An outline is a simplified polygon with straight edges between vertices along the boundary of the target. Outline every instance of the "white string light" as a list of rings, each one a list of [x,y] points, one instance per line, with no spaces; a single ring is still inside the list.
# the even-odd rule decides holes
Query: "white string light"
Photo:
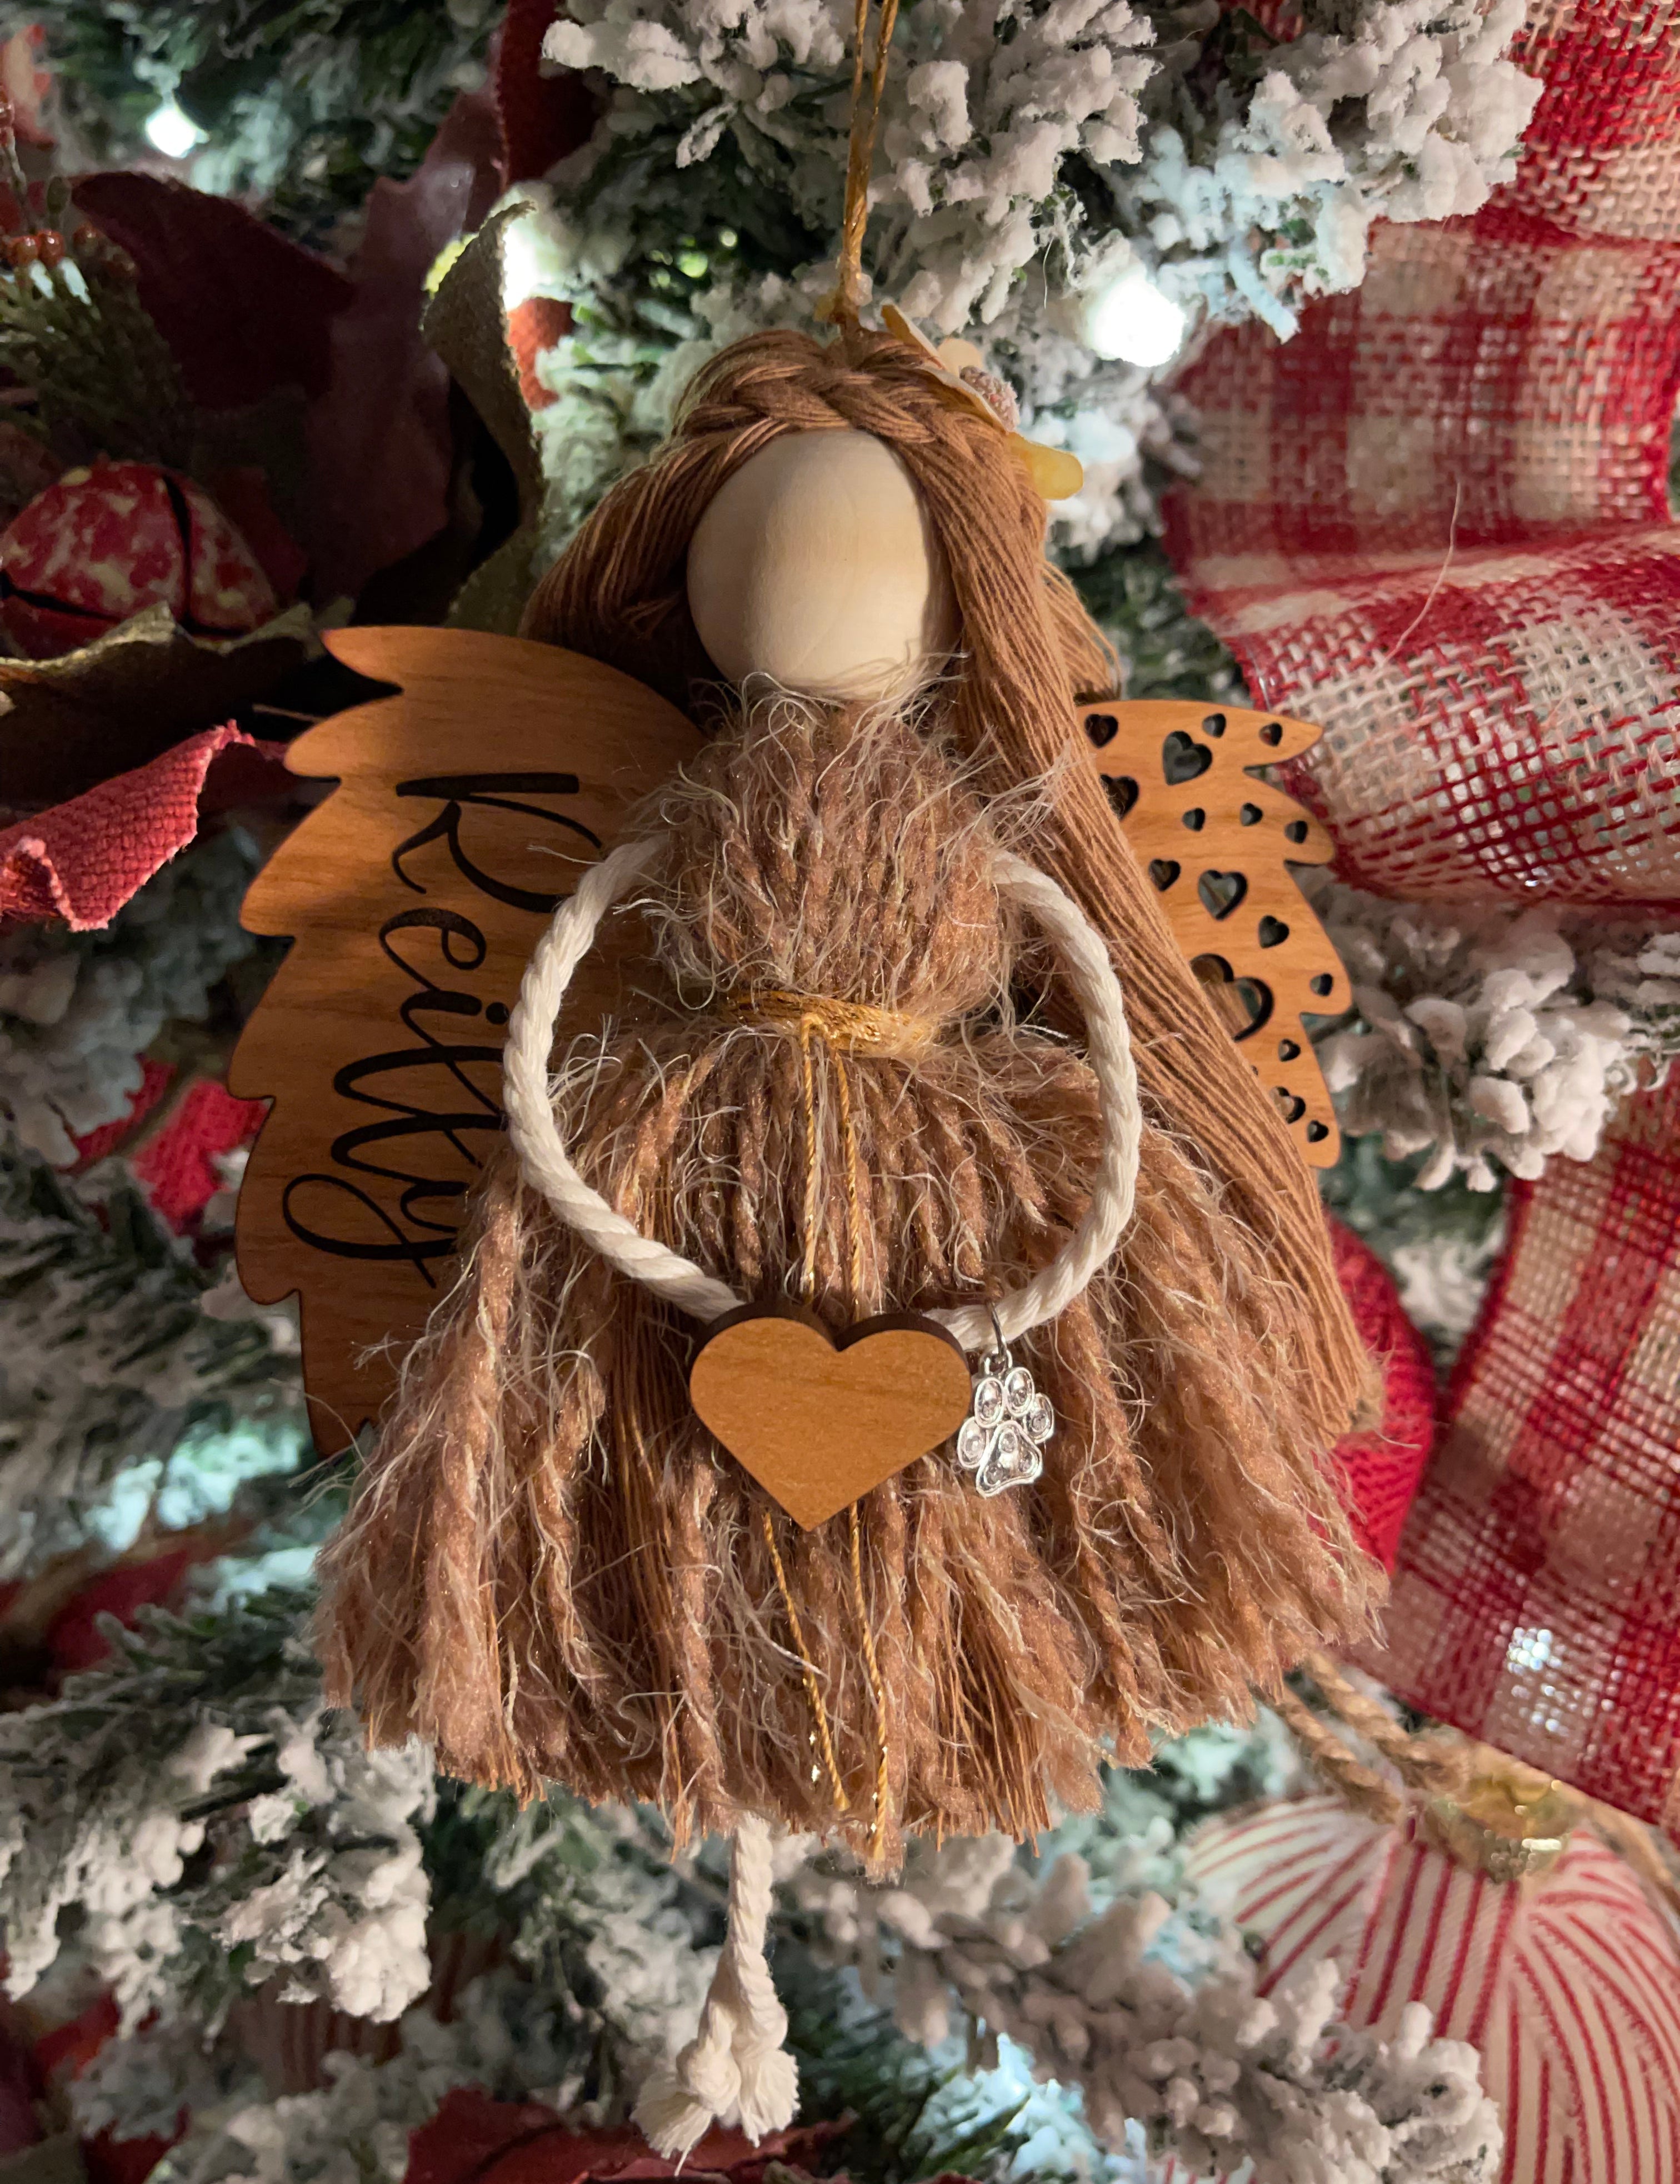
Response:
[[[1093,294],[1085,309],[1084,336],[1087,344],[1100,357],[1127,362],[1141,368],[1156,368],[1171,361],[1182,344],[1188,327],[1188,314],[1158,287],[1135,259],[1109,282]]]

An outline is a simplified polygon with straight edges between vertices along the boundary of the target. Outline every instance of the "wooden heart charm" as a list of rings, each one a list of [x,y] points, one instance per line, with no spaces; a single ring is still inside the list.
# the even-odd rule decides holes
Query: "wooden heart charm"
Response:
[[[938,1323],[915,1314],[885,1315],[858,1323],[836,1337],[811,1312],[789,1302],[727,1313],[710,1328],[690,1370],[690,1394],[696,1412],[720,1443],[803,1529],[819,1525],[948,1438],[961,1425],[971,1403],[971,1376],[962,1349]]]

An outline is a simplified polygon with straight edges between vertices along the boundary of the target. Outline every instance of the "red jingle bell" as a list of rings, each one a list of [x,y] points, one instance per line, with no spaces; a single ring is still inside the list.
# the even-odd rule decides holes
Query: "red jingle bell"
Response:
[[[149,463],[101,461],[68,472],[26,505],[0,538],[0,625],[26,656],[55,658],[91,642],[146,607],[162,603],[190,636],[231,638],[259,627],[277,611],[274,591],[248,543],[202,488],[185,476]]]

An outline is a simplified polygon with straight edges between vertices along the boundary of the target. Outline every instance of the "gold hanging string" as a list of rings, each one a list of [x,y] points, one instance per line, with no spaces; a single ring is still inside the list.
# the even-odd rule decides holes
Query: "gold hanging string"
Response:
[[[800,1293],[808,1306],[815,1301],[820,1186],[820,1162],[815,1084],[814,1043],[821,1030],[814,1017],[808,1015],[800,1017],[798,1029],[801,1062],[805,1162],[805,1182],[803,1218],[804,1251]]]
[[[822,1028],[816,1011],[802,1012],[797,1021],[800,1056],[805,1177],[802,1223],[803,1240],[801,1294],[807,1305],[815,1298],[820,1179],[820,1154],[815,1100],[814,1041]],[[776,1540],[774,1523],[768,1507],[760,1507],[761,1528],[796,1650],[815,1724],[815,1737],[838,1811],[846,1812],[850,1807],[836,1758],[830,1726],[816,1665],[810,1655]]]
[[[870,1623],[861,1567],[861,1535],[857,1502],[848,1505],[850,1558],[854,1595],[876,1714],[876,1769],[872,1802],[869,1855],[871,1864],[880,1863],[891,1791],[887,1726],[888,1698]]]
[[[836,288],[818,309],[818,318],[848,330],[857,327],[862,287],[862,251],[869,211],[869,187],[890,46],[898,11],[898,0],[881,0],[867,101],[865,98],[865,53],[871,0],[856,0],[848,160]]]
[[[935,1020],[866,1004],[806,994],[786,988],[747,987],[719,998],[721,1011],[739,1022],[757,1026],[793,1029],[797,1034],[806,1023],[836,1050],[861,1048],[909,1058],[921,1052],[937,1038],[940,1027]]]

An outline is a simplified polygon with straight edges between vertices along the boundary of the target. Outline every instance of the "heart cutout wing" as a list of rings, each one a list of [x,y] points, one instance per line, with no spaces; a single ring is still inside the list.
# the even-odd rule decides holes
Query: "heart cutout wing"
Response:
[[[1349,981],[1327,938],[1293,878],[1292,866],[1327,862],[1333,851],[1326,829],[1260,769],[1296,760],[1319,736],[1317,728],[1287,716],[1177,699],[1124,701],[1103,698],[1082,707],[1090,764],[1104,784],[1132,850],[1159,891],[1171,932],[1235,1039],[1240,1041],[1310,1165],[1333,1166],[1339,1145],[1333,1109],[1301,1019],[1305,1014],[1338,1014],[1348,1005]]]
[[[815,1315],[796,1305],[746,1307],[715,1323],[697,1355],[689,1377],[695,1412],[726,1450],[802,1528],[811,1529],[954,1435],[967,1413],[971,1394],[969,1368],[961,1349],[937,1323],[916,1315],[889,1315],[861,1323],[836,1339]]]

